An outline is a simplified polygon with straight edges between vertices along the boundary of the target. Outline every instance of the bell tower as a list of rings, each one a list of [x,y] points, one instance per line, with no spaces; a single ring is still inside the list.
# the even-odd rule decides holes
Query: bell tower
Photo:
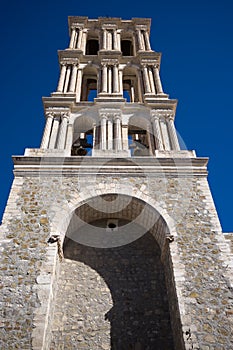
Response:
[[[232,349],[232,341],[232,256],[230,236],[223,235],[207,180],[207,158],[197,157],[194,150],[181,149],[174,123],[177,101],[170,98],[163,90],[160,74],[161,54],[152,49],[150,43],[150,19],[144,18],[123,19],[103,17],[97,19],[75,16],[69,18],[69,47],[58,52],[60,74],[56,90],[48,97],[42,97],[46,121],[40,148],[26,149],[24,156],[13,156],[15,176],[4,215],[0,233],[2,288],[2,320],[0,324],[2,347],[39,350],[72,349],[133,349],[137,350],[150,349]]]

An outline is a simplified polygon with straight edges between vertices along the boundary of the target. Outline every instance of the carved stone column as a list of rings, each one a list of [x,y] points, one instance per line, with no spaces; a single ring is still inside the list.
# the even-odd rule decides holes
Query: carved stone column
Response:
[[[67,129],[67,125],[68,117],[65,113],[62,117],[59,129],[59,133],[58,137],[57,146],[58,149],[64,149],[65,147],[66,137]]]
[[[121,68],[118,72],[119,74],[119,91],[122,96],[123,96],[123,72]]]
[[[176,131],[174,124],[174,117],[171,115],[170,115],[167,120],[167,122],[169,134],[170,139],[173,151],[174,150],[180,150],[179,142],[178,139]]]
[[[106,64],[103,64],[102,69],[102,92],[108,93],[107,92],[107,75],[108,71],[107,67],[108,68]]]
[[[101,150],[106,150],[106,138],[107,134],[106,129],[106,115],[102,114],[101,117],[101,146]]]
[[[163,144],[161,131],[160,127],[159,118],[157,115],[153,115],[152,118],[152,124],[154,132],[155,144],[157,149],[160,150],[164,150],[164,148]]]
[[[108,126],[108,140],[107,145],[108,150],[112,150],[113,138],[113,126],[111,118],[110,120],[109,118],[107,122]]]
[[[77,44],[77,48],[80,49],[81,49],[82,40],[83,30],[82,28],[79,28],[78,33]]]
[[[114,119],[114,126],[115,131],[114,136],[114,149],[117,151],[121,151],[122,149],[122,143],[121,126],[121,120],[119,115],[116,115]]]
[[[71,35],[69,48],[71,49],[75,48],[75,42],[77,34],[76,29],[75,27],[72,27],[72,30]]]
[[[141,30],[140,29],[136,29],[138,41],[139,46],[139,50],[144,50],[143,40]]]
[[[106,50],[107,48],[107,32],[105,28],[103,30],[103,49]]]
[[[150,66],[149,68],[148,66],[148,70],[149,80],[150,84],[151,92],[155,94],[156,93],[155,86],[154,82],[153,73]]]
[[[121,51],[121,30],[117,30],[117,36],[118,50]]]
[[[50,149],[54,149],[56,147],[56,143],[58,134],[60,119],[60,117],[59,116],[55,116],[53,119],[53,123],[51,135],[50,139],[49,146]]]
[[[61,73],[60,71],[60,76],[57,89],[57,92],[63,92],[64,84],[66,73],[66,68],[67,68],[65,64],[63,63],[62,62]]]
[[[110,66],[108,66],[108,93],[111,94],[112,92],[112,67]]]
[[[82,36],[81,49],[83,52],[84,53],[85,53],[86,45],[87,38],[87,34],[88,30],[86,29],[84,29],[82,33]]]
[[[96,147],[96,123],[93,123],[93,149],[97,148]]]
[[[165,117],[161,117],[160,119],[160,123],[161,127],[162,135],[164,147],[165,150],[171,150],[170,141],[168,133],[168,130],[166,121]]]
[[[73,64],[71,78],[69,89],[70,92],[74,92],[75,90],[76,83],[77,77],[77,68],[78,70],[77,64]]]
[[[160,77],[159,73],[158,66],[154,66],[153,69],[155,82],[157,95],[158,94],[163,94],[163,90]]]
[[[65,148],[71,155],[71,150],[73,142],[73,126],[72,124],[68,124],[67,127],[67,132],[66,141]]]
[[[143,65],[143,78],[145,90],[145,93],[150,93],[150,85],[149,81],[148,74],[147,66],[145,65]]]
[[[129,148],[128,143],[128,125],[122,125],[122,147],[124,151],[128,151]]]
[[[53,119],[53,114],[51,113],[47,113],[46,116],[46,123],[45,127],[41,144],[40,148],[47,149],[49,145],[49,143],[51,131]]]
[[[116,93],[119,91],[119,87],[118,74],[118,68],[116,64],[113,67],[113,92]]]
[[[70,78],[71,71],[71,67],[70,65],[67,67],[65,80],[64,87],[63,93],[64,92],[65,94],[68,90],[68,89]]]
[[[80,102],[81,97],[81,93],[82,77],[82,69],[78,69],[77,74],[76,92],[76,102]]]
[[[149,34],[147,30],[145,30],[144,33],[145,47],[147,51],[150,51],[151,49],[149,37]]]
[[[112,47],[114,50],[118,50],[118,45],[117,36],[117,32],[115,28],[113,31],[113,43]]]

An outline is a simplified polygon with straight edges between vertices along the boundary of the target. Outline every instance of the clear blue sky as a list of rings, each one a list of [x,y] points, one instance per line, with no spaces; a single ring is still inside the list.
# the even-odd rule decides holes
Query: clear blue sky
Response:
[[[195,149],[198,156],[209,156],[209,181],[224,232],[233,231],[232,214],[233,182],[232,178],[233,170],[232,152],[233,148],[233,111],[232,107],[233,93],[233,4],[232,0],[210,1],[203,0],[189,1],[174,0],[160,1],[111,1],[63,1],[47,0],[33,1],[29,0],[19,1],[14,0],[2,3],[0,16],[1,42],[0,68],[1,72],[1,106],[0,153],[1,164],[0,181],[0,218],[4,209],[12,179],[12,167],[11,155],[23,155],[25,147],[34,148],[39,147],[44,124],[43,107],[41,97],[50,95],[56,88],[59,71],[57,50],[68,48],[68,26],[67,17],[79,15],[95,18],[101,16],[112,16],[127,19],[134,17],[152,17],[151,39],[152,48],[162,53],[161,75],[165,93],[179,100],[176,117],[176,127],[189,149]]]

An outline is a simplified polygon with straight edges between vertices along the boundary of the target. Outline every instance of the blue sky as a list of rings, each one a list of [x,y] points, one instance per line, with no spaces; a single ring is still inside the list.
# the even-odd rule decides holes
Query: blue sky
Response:
[[[189,149],[195,149],[198,156],[209,157],[209,181],[224,233],[233,231],[232,211],[233,186],[232,181],[233,167],[232,156],[233,112],[232,108],[233,82],[233,4],[231,0],[213,1],[200,0],[192,1],[136,1],[132,2],[120,0],[115,3],[106,0],[99,2],[92,0],[85,2],[71,0],[67,1],[42,0],[39,2],[14,0],[1,5],[0,23],[1,51],[0,59],[1,79],[1,101],[0,156],[1,161],[0,184],[0,218],[4,209],[13,177],[11,155],[23,155],[25,147],[34,148],[39,147],[44,125],[43,107],[41,97],[50,95],[56,88],[59,72],[57,50],[68,48],[68,16],[87,16],[91,18],[102,16],[110,16],[128,19],[135,17],[152,17],[151,43],[154,50],[162,53],[161,74],[164,90],[172,98],[179,99],[176,117],[176,127]]]

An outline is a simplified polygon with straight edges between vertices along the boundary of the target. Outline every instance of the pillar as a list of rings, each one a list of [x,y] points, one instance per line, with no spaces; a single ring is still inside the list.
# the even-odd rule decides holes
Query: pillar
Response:
[[[114,148],[117,152],[118,151],[122,150],[122,144],[121,127],[121,123],[120,116],[116,116],[114,120],[115,129],[114,138]]]
[[[82,32],[82,36],[81,49],[83,52],[84,54],[85,52],[86,47],[87,35],[87,29],[84,29]]]
[[[46,123],[45,127],[41,144],[40,148],[47,149],[49,144],[50,137],[52,125],[53,120],[53,116],[52,113],[48,113],[47,115],[46,113]]]
[[[66,137],[67,129],[67,125],[68,117],[65,113],[62,117],[60,125],[58,139],[57,144],[57,148],[60,149],[64,149],[65,147]]]
[[[118,50],[118,45],[117,36],[117,32],[115,28],[113,31],[113,48],[114,50]]]
[[[76,28],[74,27],[72,27],[72,30],[71,35],[69,48],[71,49],[75,48],[75,41],[77,33],[76,32]]]
[[[106,135],[107,137],[106,128],[106,117],[105,115],[101,115],[101,150],[106,150]]]
[[[156,65],[154,68],[153,66],[154,77],[155,81],[156,89],[157,94],[163,94],[163,90],[160,77],[158,68]]]
[[[73,126],[72,124],[68,124],[67,127],[67,131],[66,140],[65,149],[70,152],[71,155],[71,151],[73,140]]]
[[[146,132],[147,138],[149,149],[149,154],[152,155],[153,155],[153,153],[151,139],[150,125],[147,125],[147,129]]]
[[[148,71],[146,66],[144,64],[143,69],[143,78],[145,90],[145,93],[150,93],[150,85],[148,75]]]
[[[122,125],[122,147],[124,151],[128,151],[129,148],[128,143],[128,125]]]
[[[119,30],[117,30],[117,36],[118,50],[121,51],[121,31]]]
[[[140,29],[138,29],[136,30],[137,34],[138,42],[139,46],[139,50],[144,50],[144,48],[142,38],[142,34]]]
[[[172,115],[170,115],[167,120],[167,122],[169,134],[170,139],[173,151],[174,150],[180,150],[179,142],[178,139],[176,130],[174,124],[174,119]]]
[[[52,130],[50,139],[49,146],[50,149],[54,149],[56,146],[57,137],[58,133],[59,125],[60,121],[60,117],[56,116],[55,118],[54,116]]]
[[[108,68],[106,64],[104,64],[102,70],[102,92],[105,92],[106,94],[107,90],[107,72],[108,74],[107,69],[108,71],[107,67]]]
[[[110,119],[109,118],[107,122],[108,128],[108,139],[107,146],[108,150],[112,150],[113,136],[113,129],[112,120]]]
[[[153,116],[152,119],[152,124],[154,132],[155,141],[156,147],[158,150],[162,150],[164,149],[163,144],[161,131],[160,127],[159,118],[158,116]]]
[[[77,65],[75,64],[73,64],[72,71],[71,79],[70,84],[69,90],[70,92],[74,92],[75,90],[76,81],[77,77]]]
[[[119,76],[119,91],[122,96],[123,96],[123,72],[121,68],[118,72]]]
[[[77,44],[77,48],[80,49],[81,49],[82,37],[83,32],[82,28],[79,28],[78,33]]]
[[[97,148],[96,147],[96,125],[97,124],[93,123],[93,149]]]
[[[113,92],[116,93],[119,91],[119,87],[118,74],[118,69],[117,65],[114,65],[113,68]]]
[[[154,82],[153,73],[150,66],[149,68],[148,66],[148,72],[149,80],[150,84],[151,92],[155,94],[156,93],[155,86]]]
[[[103,49],[106,50],[107,48],[107,33],[106,29],[103,29]]]
[[[150,51],[151,49],[149,37],[149,34],[147,30],[145,30],[144,33],[145,47],[147,51]]]
[[[63,62],[62,65],[60,74],[60,76],[57,89],[57,92],[63,92],[64,83],[66,74],[66,66]]]
[[[82,69],[78,69],[77,74],[76,92],[76,102],[80,102],[81,97],[81,93],[82,77]]]
[[[162,133],[162,137],[165,151],[166,150],[171,150],[170,144],[170,140],[169,138],[167,124],[165,118],[166,117],[161,117],[160,120],[161,129]]]
[[[70,80],[71,66],[68,66],[66,71],[66,75],[65,79],[64,88],[63,92],[66,93],[68,90],[69,82]]]
[[[108,93],[111,94],[112,92],[112,67],[110,66],[108,66]]]

